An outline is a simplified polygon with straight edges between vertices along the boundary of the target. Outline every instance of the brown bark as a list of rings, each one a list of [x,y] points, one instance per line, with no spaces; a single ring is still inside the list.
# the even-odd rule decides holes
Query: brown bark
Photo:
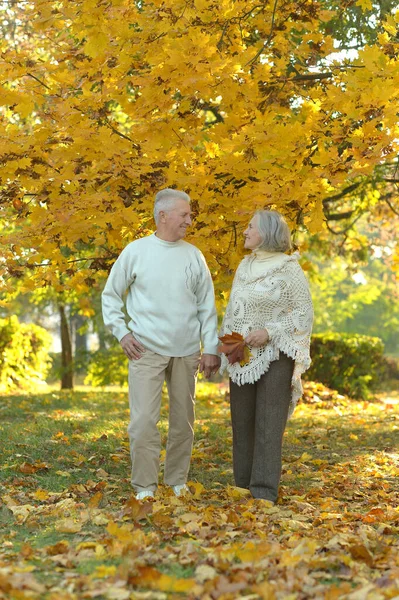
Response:
[[[73,389],[73,360],[70,330],[65,310],[65,306],[60,304],[59,306],[60,322],[61,344],[61,364],[62,368],[61,381],[61,389]]]

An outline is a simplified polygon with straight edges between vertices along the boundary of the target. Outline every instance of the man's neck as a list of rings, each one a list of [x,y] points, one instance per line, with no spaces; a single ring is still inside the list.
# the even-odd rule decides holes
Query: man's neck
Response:
[[[170,235],[169,235],[165,232],[161,232],[157,230],[155,233],[155,235],[158,239],[169,242],[176,242],[180,241],[180,238],[176,238]]]

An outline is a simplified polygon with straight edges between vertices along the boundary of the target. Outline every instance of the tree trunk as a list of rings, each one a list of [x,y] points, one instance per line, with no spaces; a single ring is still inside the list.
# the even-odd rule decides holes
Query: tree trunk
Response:
[[[102,330],[98,330],[97,335],[98,335],[99,347],[100,350],[105,350],[107,346],[106,345],[106,334],[105,330],[101,329]]]
[[[73,325],[74,333],[74,342],[75,356],[80,353],[88,351],[88,339],[87,332],[81,333],[80,334],[79,330],[85,323],[85,319],[82,315],[74,314],[71,320]]]
[[[69,326],[64,305],[59,305],[60,323],[61,345],[61,364],[62,368],[61,381],[61,389],[73,389],[73,362],[71,338]]]

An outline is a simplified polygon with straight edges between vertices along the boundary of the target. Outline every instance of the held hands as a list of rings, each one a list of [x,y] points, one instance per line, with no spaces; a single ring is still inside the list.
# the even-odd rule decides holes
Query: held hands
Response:
[[[134,337],[130,332],[120,340],[120,344],[125,354],[129,360],[138,360],[145,351],[145,349]]]
[[[221,363],[221,359],[218,355],[208,354],[202,354],[200,361],[199,368],[199,372],[204,373],[205,378],[210,378],[210,376],[217,372],[219,368]]]
[[[269,335],[266,329],[261,329],[250,332],[245,339],[246,344],[253,347],[260,347],[265,345],[269,340]]]

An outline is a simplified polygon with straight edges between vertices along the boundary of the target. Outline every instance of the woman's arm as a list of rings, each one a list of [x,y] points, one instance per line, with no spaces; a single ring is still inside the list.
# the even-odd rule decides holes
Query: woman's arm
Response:
[[[313,321],[313,306],[308,283],[306,278],[298,262],[291,262],[287,265],[289,276],[287,279],[287,286],[284,292],[284,299],[286,299],[286,306],[281,305],[281,311],[271,323],[264,323],[270,337],[270,342],[283,351],[291,350],[291,354],[293,354],[306,364],[310,363],[309,352],[310,338]]]

